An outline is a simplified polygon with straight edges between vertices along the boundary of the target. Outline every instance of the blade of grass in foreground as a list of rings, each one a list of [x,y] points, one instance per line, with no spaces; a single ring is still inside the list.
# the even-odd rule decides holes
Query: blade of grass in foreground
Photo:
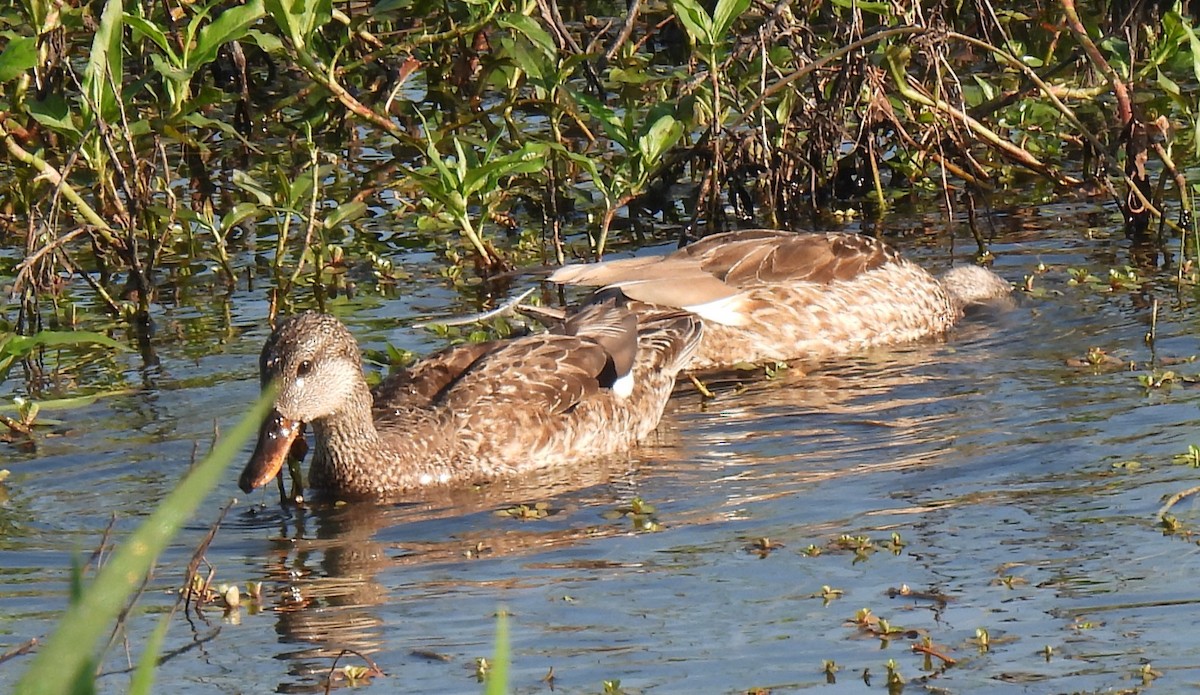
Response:
[[[69,693],[76,684],[89,681],[92,675],[81,672],[90,663],[96,644],[149,571],[158,555],[216,485],[229,464],[238,454],[242,445],[256,431],[269,409],[274,394],[268,390],[252,408],[249,414],[222,438],[204,460],[192,468],[179,484],[116,551],[90,584],[84,587],[82,596],[70,606],[17,685],[17,695],[40,693]]]
[[[508,614],[506,609],[501,609],[497,614],[496,633],[492,667],[487,675],[485,695],[508,695],[508,672],[511,659],[510,652],[507,618]]]

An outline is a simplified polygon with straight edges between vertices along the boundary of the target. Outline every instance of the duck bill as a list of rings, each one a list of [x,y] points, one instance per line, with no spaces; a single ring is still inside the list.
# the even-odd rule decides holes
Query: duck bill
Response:
[[[272,410],[261,427],[255,450],[240,477],[239,486],[246,494],[266,484],[277,475],[286,462],[292,444],[303,430],[303,423],[285,418],[276,410]]]

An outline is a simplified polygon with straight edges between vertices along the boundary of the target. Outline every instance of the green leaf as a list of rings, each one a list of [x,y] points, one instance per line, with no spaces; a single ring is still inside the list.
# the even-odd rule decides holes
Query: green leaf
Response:
[[[283,34],[299,48],[303,45],[304,37],[301,31],[301,24],[299,18],[293,15],[281,0],[264,0],[264,6],[267,12],[272,18]]]
[[[1182,91],[1179,85],[1173,81],[1165,74],[1160,70],[1156,70],[1156,83],[1164,92],[1171,96],[1176,97],[1181,95]]]
[[[513,13],[508,13],[497,16],[496,21],[498,25],[510,29],[519,34],[524,36],[533,44],[540,49],[547,58],[554,59],[557,55],[557,46],[548,32],[533,19],[524,15]]]
[[[485,695],[508,695],[508,674],[511,661],[511,653],[509,643],[509,635],[507,619],[508,615],[506,610],[502,609],[497,612],[496,636],[491,668],[487,674]]]
[[[334,229],[364,215],[367,210],[367,206],[364,202],[358,201],[354,201],[342,204],[326,215],[323,224],[326,229]]]
[[[254,41],[264,52],[271,54],[279,54],[284,52],[285,48],[283,42],[275,35],[253,29],[247,32],[247,37]]]
[[[542,56],[531,51],[522,42],[513,42],[506,40],[502,40],[502,45],[506,45],[507,51],[516,65],[523,71],[536,83],[544,83],[545,79],[545,61]]]
[[[695,0],[670,0],[670,5],[673,12],[695,44],[703,46],[713,46],[715,37],[713,22],[707,11]]]
[[[168,57],[173,64],[178,65],[179,61],[165,34],[158,26],[143,18],[129,13],[124,13],[124,22],[157,45]]]
[[[0,54],[0,83],[6,82],[19,76],[36,65],[37,61],[36,39],[32,37],[19,37],[11,39]]]
[[[683,133],[684,128],[682,124],[670,115],[664,115],[657,119],[647,132],[638,139],[638,148],[647,166],[653,166],[657,164],[664,153],[677,143]]]
[[[41,101],[31,101],[26,104],[27,111],[37,122],[53,131],[78,137],[80,134],[69,106],[60,94],[51,94]]]
[[[265,8],[298,51],[302,51],[315,30],[330,21],[332,16],[332,0],[262,0]]]
[[[858,0],[832,0],[832,4],[848,9],[857,9],[866,12],[882,16],[890,16],[892,12],[891,4],[881,2],[865,2]]]
[[[227,231],[231,229],[247,219],[258,216],[262,212],[262,208],[260,204],[252,202],[243,202],[234,206],[234,208],[221,217],[220,223],[221,229]]]
[[[192,112],[183,117],[184,122],[196,128],[201,132],[211,129],[220,131],[233,140],[239,140],[251,146],[244,137],[229,120],[221,120],[210,118],[199,113]],[[187,105],[192,108],[202,108],[208,105],[208,101],[200,96],[192,96]],[[202,90],[202,96],[206,92]]]
[[[607,180],[602,175],[596,160],[586,155],[574,152],[559,145],[553,145],[552,149],[582,168],[590,177],[593,185],[609,204],[615,197],[612,190],[611,181]]]
[[[299,209],[303,201],[307,208],[307,202],[312,193],[314,182],[313,174],[311,169],[307,169],[298,175],[296,179],[288,187],[288,204],[295,209]]]
[[[412,7],[412,0],[382,0],[372,5],[371,10],[371,14],[376,17],[397,11],[402,9],[406,9]]]
[[[632,151],[635,146],[632,134],[626,131],[624,121],[611,109],[600,100],[590,95],[568,87],[567,91],[576,102],[583,106],[586,111],[594,118],[598,119],[608,136],[619,144],[627,151]]]
[[[1183,31],[1187,37],[1189,44],[1192,60],[1193,72],[1197,79],[1200,79],[1200,41],[1189,22],[1181,22]]]
[[[122,37],[123,29],[122,0],[107,0],[99,24],[84,71],[82,83],[84,93],[88,98],[83,105],[83,112],[90,122],[97,108],[99,117],[109,122],[116,121],[119,116],[120,87],[123,79]]]
[[[101,333],[82,331],[57,331],[43,330],[31,336],[23,336],[11,333],[0,334],[0,353],[20,357],[30,354],[33,350],[39,347],[55,347],[74,346],[88,344],[96,344],[127,352],[131,348]]]
[[[253,406],[248,414],[220,440],[204,460],[191,468],[180,483],[115,551],[84,590],[81,599],[67,609],[55,630],[41,647],[15,688],[17,695],[66,693],[81,675],[81,671],[90,660],[98,640],[110,631],[112,622],[124,608],[129,597],[140,585],[158,556],[219,481],[230,463],[240,456],[242,447],[258,428],[271,406],[274,396],[273,389],[268,389]]]
[[[713,13],[712,32],[715,40],[724,40],[728,33],[734,20],[746,12],[750,4],[750,0],[718,0]]]
[[[199,31],[194,50],[188,55],[187,66],[193,73],[204,65],[214,60],[220,48],[226,44],[240,39],[245,36],[250,28],[265,14],[263,0],[249,0],[246,4],[227,8],[214,20]]]
[[[89,344],[97,344],[123,351],[130,350],[127,346],[99,333],[80,331],[41,331],[31,336],[23,336],[13,333],[0,333],[0,380],[6,378],[9,369],[14,361],[30,354],[39,347],[59,347]]]
[[[544,157],[547,147],[529,142],[519,150],[468,170],[462,184],[463,193],[469,196],[484,188],[494,188],[500,178],[521,173],[531,173],[545,169]]]
[[[184,83],[191,79],[192,73],[175,63],[170,61],[159,54],[151,54],[150,57],[153,69],[168,80],[177,83]]]
[[[274,198],[268,189],[258,181],[247,173],[240,170],[234,170],[232,177],[233,183],[240,188],[256,197],[260,205],[270,208],[275,206]]]

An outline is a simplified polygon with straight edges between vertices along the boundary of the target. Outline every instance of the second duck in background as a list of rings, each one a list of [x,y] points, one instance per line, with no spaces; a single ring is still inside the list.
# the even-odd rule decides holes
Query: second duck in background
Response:
[[[946,333],[963,314],[966,306],[1009,296],[1012,286],[989,269],[971,265],[956,266],[937,277],[904,258],[884,241],[851,233],[797,233],[773,230],[744,230],[710,236],[669,254],[564,266],[549,277],[554,283],[615,288],[631,300],[659,307],[692,311],[705,321],[702,341],[687,366],[700,371],[748,361],[752,363],[815,358],[858,351],[872,347],[903,343]]]

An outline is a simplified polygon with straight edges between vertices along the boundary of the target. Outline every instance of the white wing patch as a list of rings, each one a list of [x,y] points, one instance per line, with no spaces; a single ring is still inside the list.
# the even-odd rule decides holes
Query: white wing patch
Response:
[[[635,382],[634,376],[632,371],[615,380],[612,384],[611,389],[615,395],[622,399],[631,396]]]
[[[708,321],[728,326],[745,326],[749,322],[749,318],[744,309],[741,295],[736,295],[700,304],[681,307]]]

